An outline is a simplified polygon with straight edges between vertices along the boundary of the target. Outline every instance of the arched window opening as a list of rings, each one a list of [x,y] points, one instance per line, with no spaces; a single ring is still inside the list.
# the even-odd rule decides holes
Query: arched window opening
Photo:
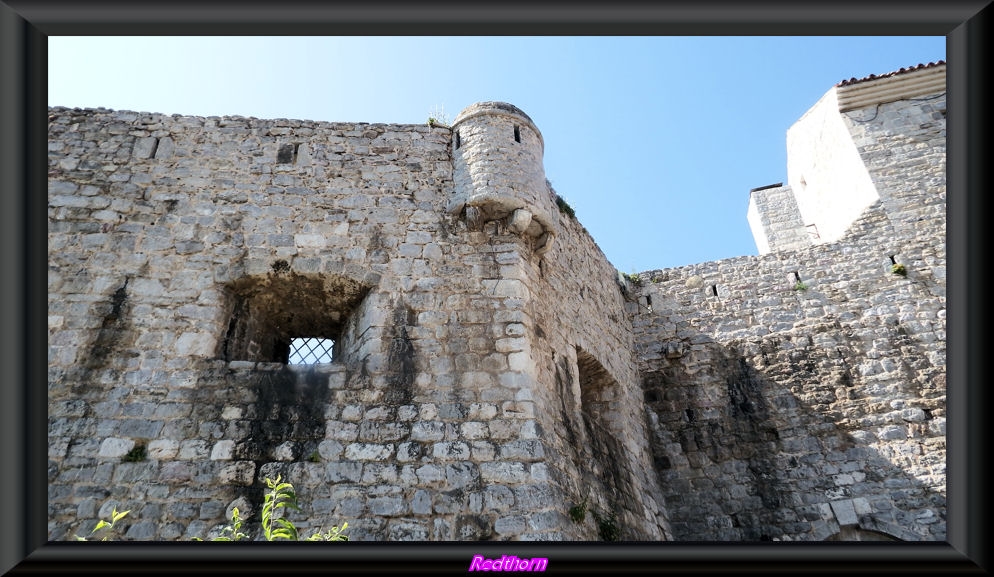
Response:
[[[219,356],[229,361],[277,362],[292,365],[307,365],[342,361],[347,352],[355,331],[350,319],[370,290],[369,286],[346,277],[299,274],[274,265],[274,272],[241,279],[228,287],[231,303],[228,331],[221,343]]]

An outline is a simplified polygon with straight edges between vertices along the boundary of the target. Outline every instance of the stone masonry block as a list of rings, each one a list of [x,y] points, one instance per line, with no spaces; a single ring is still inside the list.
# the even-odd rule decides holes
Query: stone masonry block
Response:
[[[116,458],[121,457],[128,453],[135,445],[135,441],[131,439],[114,438],[112,437],[104,440],[101,444],[98,456],[105,458]]]
[[[854,525],[859,523],[852,499],[843,500],[831,501],[830,506],[840,526]]]

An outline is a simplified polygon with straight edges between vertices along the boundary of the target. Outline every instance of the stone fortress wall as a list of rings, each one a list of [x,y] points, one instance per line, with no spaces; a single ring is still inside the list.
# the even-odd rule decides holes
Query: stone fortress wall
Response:
[[[624,540],[722,540],[860,538],[943,539],[945,534],[944,352],[944,101],[939,91],[839,112],[878,195],[838,241],[812,241],[795,185],[755,191],[749,217],[772,253],[639,274],[636,280],[620,275],[544,179],[542,135],[527,114],[506,103],[484,102],[465,109],[450,127],[179,116],[105,110],[49,109],[49,539],[83,534],[114,507],[132,509],[124,533],[132,540],[181,540],[212,535],[236,505],[257,524],[264,478],[279,475],[295,484],[304,509],[293,518],[307,532],[348,521],[352,540],[597,540],[613,521]],[[299,336],[335,340],[332,363],[288,365],[287,348]],[[891,274],[891,258],[907,266],[907,278]],[[578,504],[589,510],[582,522],[570,517]]]
[[[763,230],[754,224],[753,234],[773,249],[762,254],[643,273],[638,303],[630,304],[648,410],[653,423],[655,466],[661,477],[674,534],[680,539],[823,539],[839,534],[886,535],[906,540],[942,540],[945,535],[945,115],[944,64],[883,78],[842,84],[830,91],[788,134],[802,133],[807,149],[795,160],[795,147],[787,148],[797,185],[753,190],[750,211],[767,210],[757,222],[774,223]],[[830,197],[820,175],[833,182],[864,179],[875,198],[838,241],[827,242],[805,234],[809,220],[801,217],[796,207],[839,202],[838,215],[855,196]],[[884,83],[885,96],[854,101],[853,92],[879,91]],[[894,262],[906,266],[906,277],[892,273]],[[822,133],[805,124],[815,115]],[[831,230],[827,216],[818,228]]]

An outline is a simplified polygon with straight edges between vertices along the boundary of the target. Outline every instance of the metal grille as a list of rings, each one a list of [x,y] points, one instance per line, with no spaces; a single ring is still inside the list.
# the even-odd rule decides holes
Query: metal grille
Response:
[[[292,340],[290,345],[289,364],[303,365],[321,363],[328,363],[332,362],[332,352],[334,343],[333,339],[308,338],[296,338]]]

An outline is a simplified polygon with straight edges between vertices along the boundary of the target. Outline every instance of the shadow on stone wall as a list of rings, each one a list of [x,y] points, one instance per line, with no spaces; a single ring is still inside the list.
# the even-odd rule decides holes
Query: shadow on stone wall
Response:
[[[864,386],[851,372],[828,372],[824,367],[844,364],[845,359],[830,359],[835,351],[810,347],[788,352],[775,349],[776,338],[762,341],[758,358],[770,360],[768,367],[759,368],[734,345],[722,345],[701,334],[687,340],[697,344],[691,352],[684,343],[670,343],[671,354],[643,375],[643,387],[651,429],[654,466],[660,477],[675,540],[732,541],[858,539],[859,532],[871,531],[906,541],[945,540],[945,494],[925,484],[900,463],[927,461],[927,444],[937,436],[927,436],[927,423],[907,423],[908,438],[884,438],[879,446],[872,445],[878,438],[855,427]],[[912,394],[904,397],[910,407],[916,400]],[[863,407],[867,414],[882,407]],[[892,450],[894,455],[884,455],[880,449]]]
[[[568,503],[574,523],[595,527],[596,538],[606,541],[625,540],[643,540],[648,538],[640,528],[642,512],[638,478],[627,464],[626,450],[616,437],[606,416],[610,409],[611,393],[617,390],[618,384],[590,353],[577,349],[581,400],[577,403],[570,385],[573,381],[567,356],[562,356],[556,364],[555,380],[561,405],[559,419],[562,426],[556,430],[565,437],[569,451],[565,456],[578,477],[566,492],[578,495],[576,503]],[[570,409],[576,406],[581,407],[578,413]]]

